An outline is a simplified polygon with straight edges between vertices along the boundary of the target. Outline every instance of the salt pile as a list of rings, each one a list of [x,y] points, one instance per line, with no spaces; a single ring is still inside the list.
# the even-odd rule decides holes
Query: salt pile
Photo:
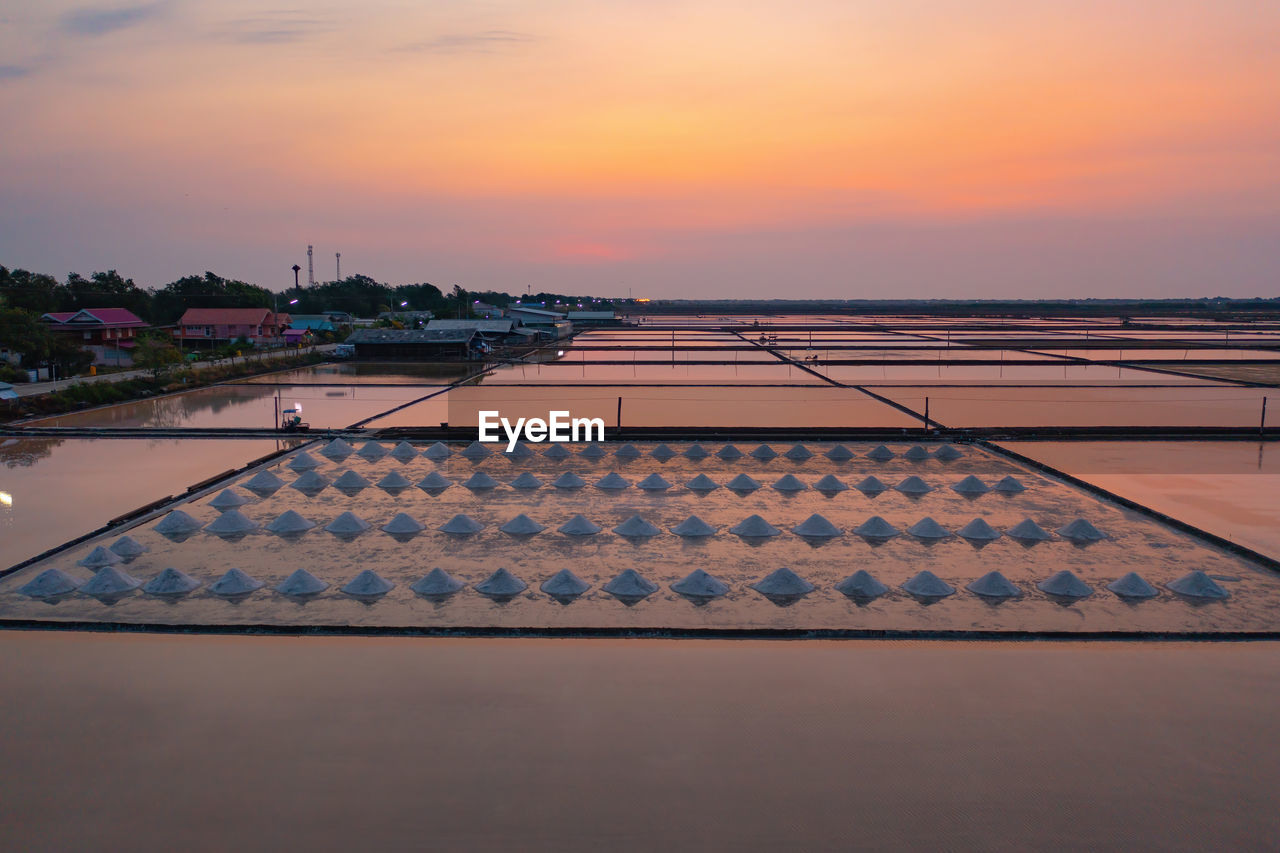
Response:
[[[228,487],[210,501],[209,505],[220,511],[228,509],[233,509],[246,504],[252,500],[239,494]]]
[[[595,488],[603,490],[622,490],[630,487],[630,481],[624,478],[615,472],[610,472],[599,480],[594,483]]]
[[[703,459],[710,455],[708,451],[700,443],[694,443],[682,453],[687,458],[695,461]]]
[[[591,586],[568,569],[563,569],[541,585],[541,590],[548,595],[558,600],[567,601],[578,597]]]
[[[674,457],[676,454],[670,447],[665,444],[660,444],[650,451],[650,455],[657,460],[664,463]]]
[[[1018,480],[1011,476],[1005,476],[992,487],[994,491],[1006,494],[1013,494],[1025,491],[1026,487]]]
[[[244,488],[262,497],[268,496],[272,494],[284,485],[283,481],[268,470],[263,470],[243,484]]]
[[[778,454],[768,445],[762,444],[751,451],[749,455],[757,460],[766,461],[775,458]]]
[[[452,482],[437,472],[433,471],[427,475],[416,484],[418,488],[434,496],[442,492],[450,486]]]
[[[873,496],[888,490],[891,487],[874,476],[869,476],[853,487],[865,494]]]
[[[53,598],[71,593],[83,583],[78,579],[56,568],[51,568],[42,572],[33,579],[18,589],[20,594],[33,598]]]
[[[130,536],[126,535],[121,537],[114,543],[110,546],[110,550],[118,555],[127,563],[131,562],[139,556],[149,550],[147,546],[142,545]]]
[[[537,490],[543,482],[529,472],[523,472],[509,484],[515,489],[528,490]]]
[[[971,495],[975,496],[987,493],[990,489],[986,484],[976,477],[972,475],[968,475],[960,481],[952,486],[953,490],[962,495]]]
[[[791,474],[787,474],[782,477],[772,484],[772,488],[781,492],[796,492],[808,489],[807,485]]]
[[[972,542],[989,542],[1000,538],[1002,534],[981,518],[975,518],[957,531],[958,535]]]
[[[401,512],[397,514],[381,527],[381,531],[402,542],[409,540],[427,528],[424,524],[406,513]]]
[[[585,536],[594,535],[600,532],[602,528],[587,519],[582,514],[577,514],[567,522],[558,528],[559,532],[571,536]]]
[[[672,590],[688,598],[699,599],[709,599],[721,596],[727,593],[729,588],[722,582],[701,569],[696,569],[684,578],[671,585]]]
[[[1084,544],[1098,541],[1106,538],[1105,534],[1100,531],[1089,522],[1081,517],[1058,529],[1057,533],[1067,539],[1079,544]]]
[[[535,456],[534,452],[527,447],[523,442],[517,442],[513,448],[509,451],[504,448],[502,452],[504,456],[513,462],[526,460]]]
[[[810,539],[825,539],[839,537],[842,531],[820,514],[812,514],[803,522],[791,528],[791,532],[799,536]]]
[[[761,488],[761,484],[746,474],[739,474],[726,484],[727,488],[739,494],[752,492]]]
[[[721,448],[715,455],[723,461],[732,461],[740,458],[744,455],[734,445],[730,444]]]
[[[623,459],[635,459],[640,457],[642,453],[633,445],[628,443],[619,447],[615,453],[615,457]]]
[[[122,562],[122,557],[111,550],[102,546],[96,546],[87,556],[77,561],[77,565],[94,570],[107,566],[114,565]]]
[[[929,458],[929,454],[927,450],[921,446],[917,445],[910,448],[903,453],[903,458],[912,461],[922,461]]]
[[[390,453],[390,457],[403,464],[411,461],[416,458],[418,454],[416,449],[411,444],[406,441],[401,441],[394,447]]]
[[[155,596],[168,597],[175,597],[187,594],[201,586],[202,582],[174,568],[166,568],[141,587],[144,593]]]
[[[478,441],[474,441],[461,452],[462,456],[473,462],[481,460],[488,456],[492,453],[486,445]]]
[[[813,584],[795,574],[790,568],[782,567],[771,573],[756,583],[752,584],[752,588],[764,595],[770,597],[797,597],[802,596],[810,592],[815,588]]]
[[[483,529],[484,525],[464,514],[457,514],[447,522],[439,527],[440,531],[450,534],[459,535],[468,535],[476,533]]]
[[[387,455],[387,451],[379,442],[369,441],[364,444],[357,452],[358,455],[367,461],[372,462],[378,461]]]
[[[81,593],[98,598],[108,599],[122,596],[141,585],[141,581],[127,574],[113,566],[107,566],[98,570],[92,578],[78,589]]]
[[[496,599],[508,599],[527,589],[527,584],[504,568],[499,568],[488,578],[480,583],[475,585],[475,589],[483,595]]]
[[[814,484],[814,489],[826,495],[830,496],[849,489],[849,486],[844,483],[833,475],[827,474]]]
[[[320,463],[305,451],[301,451],[294,456],[287,464],[290,469],[300,472],[314,469],[318,467]]]
[[[895,454],[884,445],[880,445],[866,453],[867,457],[875,461],[887,461],[893,458]]]
[[[780,530],[770,524],[759,515],[754,514],[728,529],[730,533],[746,538],[765,538],[780,535]]]
[[[553,443],[547,450],[543,452],[543,457],[555,460],[561,460],[570,456],[569,451],[562,446],[564,445],[557,443]]]
[[[297,537],[314,528],[316,524],[292,510],[288,510],[264,527],[267,531],[283,538]]]
[[[181,510],[174,510],[169,513],[155,526],[154,530],[172,540],[179,542],[188,537],[201,528],[202,524],[198,520]]]
[[[824,454],[829,460],[837,462],[849,461],[854,458],[854,454],[848,448],[843,445],[837,444]]]
[[[335,438],[320,450],[320,454],[332,460],[340,461],[346,458],[355,452],[355,449],[347,442],[341,438]]]
[[[813,453],[807,449],[803,444],[795,444],[783,454],[788,459],[794,461],[802,461],[813,457]]]
[[[948,444],[940,448],[934,452],[934,458],[943,461],[951,461],[960,458],[964,455],[952,445]]]
[[[881,540],[892,538],[900,534],[899,530],[880,516],[873,516],[865,522],[852,530],[853,533],[866,539]]]
[[[292,488],[309,497],[313,497],[325,489],[329,484],[329,480],[312,469],[304,473],[290,484]]]
[[[907,532],[916,538],[928,540],[937,540],[951,537],[952,533],[943,527],[931,517],[926,517],[907,528]]]
[[[1020,597],[1022,594],[1021,590],[998,571],[992,571],[967,585],[966,589],[983,598],[1001,600],[1009,598]]]
[[[464,587],[464,583],[454,578],[441,568],[434,568],[428,575],[411,585],[410,589],[417,594],[430,598],[439,598],[451,595]]]
[[[930,486],[917,476],[910,476],[899,483],[895,488],[898,491],[909,496],[919,496],[932,491],[933,487]]]
[[[1025,519],[1006,531],[1007,535],[1024,543],[1032,543],[1049,540],[1052,536],[1031,518]]]
[[[580,451],[579,455],[586,459],[595,460],[603,458],[606,454],[601,446],[593,443],[589,445]]]
[[[629,538],[647,538],[655,536],[661,533],[660,529],[637,514],[613,528],[613,533]]]
[[[1068,599],[1078,599],[1091,596],[1094,590],[1082,581],[1072,572],[1068,570],[1061,570],[1037,584],[1037,588],[1048,595],[1059,598]]]
[[[685,484],[687,489],[692,491],[705,493],[720,488],[719,484],[704,474],[700,474],[695,477]]]
[[[237,540],[258,529],[260,525],[237,510],[233,509],[225,512],[212,522],[205,526],[204,530],[225,539],[232,540]]]
[[[341,593],[360,599],[373,599],[383,596],[393,588],[395,584],[386,580],[370,569],[365,569],[360,572],[350,581],[340,589]]]
[[[1132,599],[1144,599],[1154,597],[1159,593],[1136,572],[1130,572],[1117,580],[1107,585],[1107,589],[1123,598]]]
[[[347,470],[334,480],[333,486],[348,496],[354,496],[364,489],[369,487],[373,484],[366,478],[352,470]]]
[[[326,526],[324,530],[342,539],[352,539],[370,529],[371,525],[350,511],[345,511]]]
[[[951,595],[955,592],[955,588],[940,579],[930,571],[923,570],[903,584],[902,588],[910,594],[918,598],[935,599],[946,597]]]
[[[663,491],[672,488],[672,484],[656,473],[650,475],[637,483],[637,488],[649,491]]]
[[[283,595],[299,598],[316,595],[322,592],[329,587],[328,583],[319,579],[305,569],[297,569],[287,579],[275,587],[275,591]]]
[[[545,526],[531,519],[522,512],[498,528],[503,532],[513,536],[531,536],[545,530]]]
[[[450,454],[450,449],[444,443],[437,441],[425,450],[422,455],[427,458],[433,461],[439,461],[448,458]]]
[[[231,568],[221,578],[209,587],[210,592],[221,597],[234,598],[247,595],[261,588],[264,583],[250,576],[238,568]]]
[[[408,489],[414,484],[397,471],[392,471],[377,482],[376,486],[391,495],[396,495]]]
[[[679,536],[687,538],[700,538],[714,535],[717,530],[694,514],[676,526],[671,528],[671,532]]]
[[[865,570],[858,570],[853,575],[837,584],[835,588],[840,592],[850,598],[868,600],[876,598],[887,592],[888,588]]]
[[[499,482],[488,474],[483,471],[476,471],[472,476],[462,483],[462,485],[473,492],[491,490],[499,486]]]
[[[552,482],[553,487],[561,489],[577,489],[585,486],[585,481],[577,475],[571,472],[565,472]]]
[[[620,573],[602,588],[605,592],[617,598],[627,604],[633,604],[647,597],[657,591],[658,587],[638,573],[633,569],[626,569]]]
[[[1195,570],[1180,578],[1167,584],[1168,588],[1181,595],[1189,597],[1205,599],[1223,599],[1228,597],[1229,593],[1204,572],[1199,570]]]

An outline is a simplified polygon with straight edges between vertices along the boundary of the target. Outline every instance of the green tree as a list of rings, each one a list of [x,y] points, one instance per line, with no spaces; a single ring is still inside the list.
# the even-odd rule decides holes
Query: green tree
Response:
[[[38,316],[45,313],[58,310],[62,292],[62,288],[54,277],[17,268],[11,270],[0,265],[0,293],[9,307],[24,309]]]

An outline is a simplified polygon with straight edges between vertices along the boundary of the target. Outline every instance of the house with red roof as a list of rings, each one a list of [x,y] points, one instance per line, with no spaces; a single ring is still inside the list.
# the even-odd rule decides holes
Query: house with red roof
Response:
[[[287,313],[277,313],[265,308],[190,308],[182,315],[174,332],[175,336],[182,345],[203,343],[214,344],[228,343],[243,337],[254,346],[280,345],[284,343],[284,332],[290,325],[291,319]]]
[[[92,308],[68,312],[53,312],[42,315],[40,319],[49,325],[51,331],[70,339],[83,348],[93,352],[95,364],[126,367],[132,365],[131,352],[136,345],[136,335],[149,325],[125,308]]]

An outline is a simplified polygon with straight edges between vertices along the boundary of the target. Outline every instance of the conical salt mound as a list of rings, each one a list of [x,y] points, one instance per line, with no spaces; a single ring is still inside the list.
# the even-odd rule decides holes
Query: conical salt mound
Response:
[[[791,528],[791,532],[801,537],[822,539],[839,537],[842,531],[820,514],[813,514],[803,522]]]
[[[672,533],[685,538],[695,538],[712,536],[717,530],[694,514],[685,520],[671,529]]]
[[[772,488],[781,492],[796,492],[808,489],[807,485],[791,474],[787,474],[782,477],[772,484]]]
[[[813,457],[813,453],[807,449],[803,444],[795,444],[782,455],[789,459],[795,461],[802,461]]]
[[[633,459],[638,458],[642,455],[639,450],[633,445],[628,443],[619,447],[615,452],[615,457],[623,459]]]
[[[740,458],[744,455],[734,445],[730,444],[721,448],[715,455],[723,461],[732,461]]]
[[[848,448],[843,445],[837,444],[824,454],[829,460],[837,462],[849,461],[854,458],[854,454]]]
[[[502,452],[505,457],[514,462],[526,460],[535,456],[534,452],[527,447],[523,442],[518,442],[509,451],[504,448]]]
[[[53,598],[73,592],[83,583],[78,579],[56,568],[51,568],[42,572],[26,584],[19,588],[18,593],[33,598]]]
[[[498,528],[503,532],[515,536],[529,536],[537,534],[546,529],[544,525],[537,523],[522,512]]]
[[[348,470],[335,479],[332,485],[340,491],[349,496],[353,496],[365,488],[372,486],[372,483],[366,478],[354,471]]]
[[[246,504],[252,500],[237,493],[231,489],[225,489],[209,502],[209,505],[220,511],[237,508]]]
[[[728,532],[741,537],[760,538],[780,535],[780,530],[770,524],[759,515],[754,514],[730,528]]]
[[[483,524],[472,519],[468,516],[464,514],[457,514],[447,522],[439,527],[439,530],[446,533],[458,535],[468,535],[476,533],[483,528]]]
[[[231,568],[221,578],[209,587],[209,592],[222,597],[232,598],[249,594],[261,588],[264,583],[250,576],[238,568]]]
[[[884,445],[880,445],[866,453],[867,457],[875,461],[887,461],[893,458],[895,454]]]
[[[711,454],[699,443],[694,443],[682,453],[685,457],[692,460],[700,460],[705,458]]]
[[[979,495],[987,493],[990,489],[987,485],[973,475],[968,475],[960,481],[952,486],[953,490],[962,495]]]
[[[77,565],[94,570],[104,567],[121,563],[123,558],[111,550],[102,546],[96,546],[87,556],[77,561]]]
[[[637,483],[637,488],[648,491],[663,491],[672,488],[672,484],[656,473],[650,475]]]
[[[324,530],[339,537],[354,537],[370,529],[371,525],[352,512],[346,510],[326,526]]]
[[[1079,543],[1085,543],[1094,542],[1106,538],[1106,535],[1085,519],[1079,518],[1064,526],[1057,529],[1057,533],[1067,539]]]
[[[1026,490],[1026,487],[1018,480],[1011,476],[1006,476],[991,487],[994,491],[1007,494],[1015,494]]]
[[[1117,580],[1107,585],[1107,589],[1123,598],[1140,599],[1153,598],[1159,593],[1136,572],[1130,572]]]
[[[849,486],[844,483],[833,475],[827,474],[814,484],[814,489],[824,494],[833,495],[842,491],[848,490]]]
[[[585,481],[577,475],[571,472],[565,472],[552,482],[553,487],[561,489],[577,489],[585,486]]]
[[[355,449],[347,442],[341,438],[335,438],[319,451],[321,455],[333,460],[338,461],[346,458],[354,453]]]
[[[388,454],[386,448],[377,442],[368,441],[357,451],[357,455],[370,462],[378,461]]]
[[[155,526],[154,530],[162,535],[171,538],[187,536],[200,529],[203,525],[198,520],[181,510],[174,510],[169,513]]]
[[[672,590],[682,595],[694,598],[710,598],[722,596],[728,592],[728,586],[702,569],[696,569],[684,578],[671,585]]]
[[[903,458],[912,461],[922,461],[929,458],[929,452],[924,448],[918,445],[910,448],[903,453]]]
[[[95,597],[107,597],[120,596],[140,586],[142,582],[113,566],[107,566],[99,569],[91,579],[79,588],[79,592]]]
[[[572,536],[587,536],[597,534],[603,529],[587,519],[583,515],[578,514],[558,528],[559,532]]]
[[[144,593],[156,596],[179,596],[187,594],[201,586],[202,582],[174,568],[166,568],[142,587]]]
[[[414,484],[397,471],[392,471],[377,482],[376,486],[389,494],[394,495],[401,493],[411,487]]]
[[[958,535],[968,540],[983,542],[993,541],[1001,537],[1001,533],[981,518],[975,518],[957,531]]]
[[[877,495],[889,489],[888,485],[874,476],[869,476],[853,487],[867,495]]]
[[[314,528],[316,524],[292,510],[287,510],[266,526],[265,530],[275,535],[283,537],[298,536]]]
[[[630,487],[630,482],[615,472],[610,472],[599,480],[594,484],[595,488],[603,490],[622,490]]]
[[[1075,574],[1068,570],[1061,570],[1037,584],[1037,588],[1047,594],[1058,598],[1077,599],[1088,597],[1092,595],[1094,590],[1078,578]]]
[[[951,461],[960,458],[964,455],[957,449],[953,445],[947,444],[935,451],[933,455],[935,459],[943,461]]]
[[[758,460],[766,461],[777,457],[777,453],[770,446],[762,444],[750,452],[750,456]]]
[[[649,452],[651,456],[660,462],[666,462],[676,455],[674,451],[665,444],[660,444]]]
[[[120,556],[127,564],[149,550],[147,546],[142,545],[130,536],[126,535],[121,537],[114,543],[110,546],[110,550]]]
[[[597,460],[603,458],[606,454],[603,448],[599,445],[594,443],[589,445],[580,451],[579,455],[590,460]]]
[[[657,591],[658,587],[638,573],[633,569],[625,569],[602,588],[605,592],[622,600],[631,602],[638,601]]]
[[[1223,599],[1229,596],[1228,592],[1203,571],[1195,570],[1180,578],[1167,584],[1168,588],[1181,595],[1189,597],[1205,599]]]
[[[505,568],[500,568],[484,581],[475,585],[475,589],[483,595],[495,598],[510,598],[525,590],[528,586],[524,581],[514,575]]]
[[[436,472],[432,471],[416,484],[418,488],[428,493],[438,493],[448,488],[453,482]]]
[[[568,569],[563,569],[539,586],[541,590],[548,595],[560,599],[570,599],[580,595],[590,588],[590,584],[584,581]]]
[[[1049,540],[1052,536],[1031,518],[1027,518],[1006,531],[1007,535],[1019,541],[1032,543]]]
[[[441,442],[437,441],[425,450],[422,455],[427,458],[434,461],[440,461],[449,457],[451,451],[448,446]]]
[[[917,476],[910,476],[899,483],[895,488],[898,491],[909,496],[917,496],[925,494],[932,491],[933,487],[930,486]]]
[[[553,443],[547,450],[543,452],[543,457],[555,460],[561,460],[570,456],[569,451],[561,444],[557,443]]]
[[[414,447],[406,441],[401,441],[389,453],[390,457],[402,463],[407,463],[417,457],[418,453]]]
[[[300,451],[287,463],[287,467],[295,471],[301,472],[314,469],[319,467],[319,462],[305,451]]]
[[[843,594],[852,598],[865,599],[875,599],[888,591],[888,587],[881,583],[865,570],[858,570],[853,575],[837,584],[835,588]]]
[[[951,532],[947,530],[931,517],[926,517],[907,528],[907,532],[919,539],[934,540],[948,538],[952,536]]]
[[[952,595],[955,591],[954,587],[940,579],[930,571],[923,570],[902,585],[902,589],[914,596],[925,598],[940,598]]]
[[[751,492],[761,488],[761,484],[753,478],[745,474],[739,474],[732,479],[726,486],[731,490],[737,492]]]
[[[486,458],[491,454],[491,450],[484,444],[478,441],[474,441],[461,452],[462,456],[472,461],[477,461]]]
[[[777,596],[782,597],[801,596],[810,592],[815,588],[813,584],[795,574],[790,568],[783,567],[776,570],[756,583],[751,587],[766,596]]]
[[[516,489],[527,490],[535,490],[541,487],[543,482],[529,472],[524,472],[510,482],[510,486]]]
[[[233,509],[223,512],[217,519],[205,526],[204,531],[223,537],[241,537],[258,529],[259,524],[246,516],[238,510]]]
[[[494,489],[500,485],[498,481],[483,471],[476,471],[472,476],[462,483],[463,486],[472,491],[481,491]]]
[[[297,569],[287,579],[275,587],[276,591],[281,594],[300,598],[319,594],[329,587],[328,583],[318,578],[305,569]]]
[[[687,489],[697,492],[708,492],[716,490],[721,487],[717,483],[705,474],[700,474],[695,477],[685,484]]]
[[[383,578],[372,570],[366,569],[360,572],[350,581],[339,590],[343,593],[356,598],[371,599],[381,597],[394,588],[395,584]]]
[[[993,599],[1004,599],[1022,596],[1021,590],[998,571],[993,571],[966,585],[966,589],[984,598]]]
[[[880,516],[873,516],[865,522],[852,530],[853,533],[864,538],[873,539],[887,539],[899,535],[900,531]]]
[[[451,595],[464,587],[464,583],[454,578],[441,568],[434,568],[428,575],[411,585],[410,589],[417,594],[427,597],[441,597]]]
[[[313,496],[324,490],[330,484],[327,478],[313,470],[305,472],[291,483],[290,487],[307,496]]]
[[[263,470],[243,484],[244,488],[260,496],[268,496],[284,486],[284,482],[278,477],[268,470]]]
[[[380,530],[392,536],[403,537],[415,535],[425,530],[426,526],[416,519],[406,513],[401,512],[397,514],[385,524],[381,526]]]
[[[613,532],[624,537],[637,538],[646,538],[655,536],[661,533],[660,529],[638,515],[634,515],[614,528]]]

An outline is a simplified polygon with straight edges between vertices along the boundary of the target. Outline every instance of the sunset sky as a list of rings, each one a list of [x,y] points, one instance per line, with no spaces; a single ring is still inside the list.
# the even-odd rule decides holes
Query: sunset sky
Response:
[[[394,284],[419,281],[522,293],[525,289],[664,297],[1280,296],[1280,2],[1085,0],[699,2],[695,0],[302,2],[271,9],[240,0],[106,5],[6,0],[0,11],[0,263],[57,274],[115,268],[150,287],[204,269],[280,289],[314,243],[318,278],[333,278],[334,251],[342,251],[344,273],[362,272]]]

